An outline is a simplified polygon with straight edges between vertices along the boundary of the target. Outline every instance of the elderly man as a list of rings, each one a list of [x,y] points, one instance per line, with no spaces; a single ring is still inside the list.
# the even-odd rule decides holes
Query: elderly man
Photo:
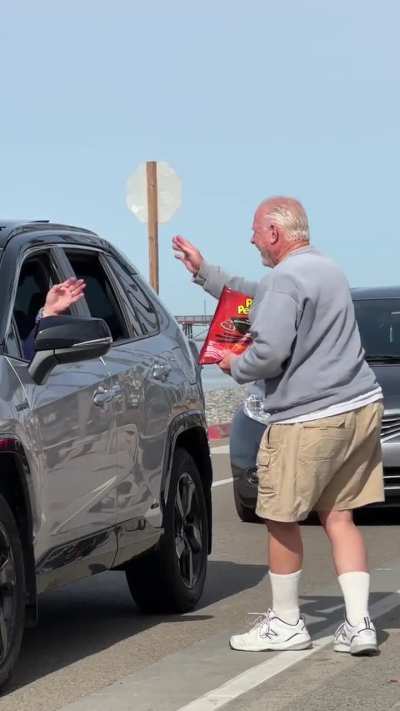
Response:
[[[242,356],[225,355],[219,366],[239,383],[257,382],[256,388],[263,389],[263,412],[254,415],[249,407],[246,414],[266,423],[257,458],[259,484],[256,513],[265,521],[269,531],[268,546],[269,575],[272,589],[272,609],[260,618],[249,632],[231,637],[230,644],[233,649],[253,651],[305,649],[311,645],[311,639],[299,611],[298,588],[303,558],[301,531],[298,522],[304,520],[312,510],[317,511],[330,542],[338,580],[344,596],[346,616],[334,639],[334,650],[354,654],[374,654],[377,650],[376,632],[368,612],[369,580],[366,548],[360,532],[353,522],[352,510],[357,507],[384,500],[380,434],[382,411],[382,392],[364,357],[348,284],[339,268],[310,245],[307,215],[301,204],[294,199],[277,197],[262,201],[255,214],[251,241],[259,251],[264,265],[273,268],[258,284],[230,276],[205,261],[198,250],[181,236],[172,239],[176,255],[194,276],[194,280],[217,298],[224,285],[254,295],[254,304],[250,314],[252,343]]]

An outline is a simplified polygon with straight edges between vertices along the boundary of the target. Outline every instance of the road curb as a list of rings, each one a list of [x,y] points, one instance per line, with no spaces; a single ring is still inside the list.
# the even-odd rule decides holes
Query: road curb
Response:
[[[208,434],[209,440],[216,440],[223,439],[229,437],[231,425],[230,421],[225,423],[221,423],[209,426],[208,429]]]

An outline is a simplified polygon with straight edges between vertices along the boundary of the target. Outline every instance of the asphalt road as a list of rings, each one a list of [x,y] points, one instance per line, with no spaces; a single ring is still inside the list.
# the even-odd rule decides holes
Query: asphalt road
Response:
[[[394,594],[400,587],[399,514],[370,513],[362,518],[363,530],[369,545],[373,592],[371,602],[380,630],[381,653],[378,657],[357,659],[333,653],[329,635],[342,618],[341,598],[330,560],[328,544],[319,525],[303,526],[306,553],[302,589],[302,607],[316,643],[310,653],[240,653],[229,650],[227,643],[230,633],[245,630],[249,621],[247,613],[264,611],[270,605],[270,593],[265,577],[265,536],[263,525],[240,523],[234,511],[231,485],[228,458],[224,444],[219,442],[213,455],[216,486],[213,491],[214,519],[214,549],[210,559],[207,585],[201,604],[194,613],[181,616],[144,616],[137,611],[130,597],[124,575],[120,573],[104,574],[42,597],[40,607],[40,627],[26,632],[23,650],[12,687],[0,700],[0,710],[11,711],[110,711],[179,711],[209,711],[222,707],[228,711],[340,710],[348,708],[381,711],[400,707],[400,636],[399,625],[400,595]]]

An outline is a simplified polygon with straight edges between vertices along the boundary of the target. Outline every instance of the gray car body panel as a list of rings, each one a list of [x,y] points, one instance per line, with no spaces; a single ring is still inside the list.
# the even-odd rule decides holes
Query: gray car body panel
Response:
[[[29,471],[27,486],[33,521],[33,543],[39,592],[121,564],[155,544],[163,532],[162,490],[170,463],[172,433],[193,427],[206,431],[203,396],[199,372],[186,339],[174,318],[164,309],[151,289],[140,281],[159,311],[160,331],[148,337],[116,342],[104,358],[55,367],[45,385],[35,385],[29,373],[27,361],[0,352],[0,437],[14,436],[25,453]],[[89,248],[124,260],[112,246],[92,233],[62,226],[43,225],[18,227],[0,229],[3,251],[0,266],[1,287],[6,294],[7,303],[13,304],[19,267],[31,250],[63,249],[72,246]],[[3,311],[0,321],[3,343],[11,318]],[[108,395],[99,406],[93,399],[100,390]],[[77,310],[82,315],[88,315],[84,300]],[[67,269],[60,278],[70,276]]]
[[[38,453],[38,489],[40,493],[41,524],[35,535],[35,558],[40,559],[46,550],[74,539],[86,536],[113,525],[115,517],[116,445],[115,418],[111,401],[102,408],[95,406],[93,399],[96,392],[100,387],[107,387],[110,379],[101,359],[81,363],[59,366],[52,371],[46,385],[37,385],[32,382],[26,363],[13,362],[13,366],[24,389],[29,406],[25,413],[34,432]],[[30,439],[28,452],[33,446]]]

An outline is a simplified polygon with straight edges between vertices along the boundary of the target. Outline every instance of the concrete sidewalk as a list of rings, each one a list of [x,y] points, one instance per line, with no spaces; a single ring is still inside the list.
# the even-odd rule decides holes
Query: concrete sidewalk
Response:
[[[330,637],[342,619],[342,608],[330,610],[335,591],[329,586],[315,598],[316,608],[322,612],[321,617],[308,617],[307,622],[314,640],[323,639],[323,647],[316,646],[314,652],[278,653],[251,653],[232,652],[228,646],[228,635],[223,633],[194,644],[189,648],[165,657],[158,662],[96,693],[64,707],[61,711],[109,711],[112,707],[119,711],[186,711],[206,711],[223,707],[228,711],[259,711],[260,707],[268,711],[341,711],[348,708],[369,711],[386,711],[400,700],[400,632],[399,628],[400,594],[392,594],[399,587],[400,565],[397,561],[396,566],[374,574],[374,592],[371,598],[373,615],[379,615],[377,622],[380,630],[381,655],[373,658],[357,658],[333,653]],[[275,660],[275,671],[266,683],[259,684],[233,700],[228,688],[220,690],[241,675],[242,687],[246,688],[246,672],[253,672],[271,660]],[[280,663],[285,671],[279,673]],[[287,659],[289,668],[284,669]]]
[[[289,674],[282,674],[225,707],[227,711],[317,711],[344,711],[348,709],[355,711],[390,711],[400,708],[400,608],[396,607],[378,620],[380,648],[380,655],[376,657],[355,658],[345,654],[335,654],[326,648],[303,663],[292,668]]]

